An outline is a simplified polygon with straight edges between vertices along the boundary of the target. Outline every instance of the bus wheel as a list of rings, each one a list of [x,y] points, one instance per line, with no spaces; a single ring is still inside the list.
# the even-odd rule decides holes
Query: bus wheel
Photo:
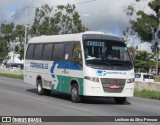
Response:
[[[44,95],[44,90],[42,86],[42,81],[43,80],[39,79],[37,85],[37,93],[40,95]]]
[[[71,94],[70,92],[71,96],[71,101],[75,103],[77,103],[81,102],[81,99],[79,93],[78,85],[77,84],[73,84],[71,88]]]
[[[126,97],[115,97],[114,99],[116,104],[124,104],[126,101]]]

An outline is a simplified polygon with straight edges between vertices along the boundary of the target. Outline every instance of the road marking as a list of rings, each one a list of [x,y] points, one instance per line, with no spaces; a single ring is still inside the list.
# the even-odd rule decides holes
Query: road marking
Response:
[[[44,102],[48,102],[48,101],[38,98],[26,96],[26,95],[20,93],[12,92],[7,90],[3,91],[5,92],[16,95],[27,98],[34,100],[38,101],[36,100]]]

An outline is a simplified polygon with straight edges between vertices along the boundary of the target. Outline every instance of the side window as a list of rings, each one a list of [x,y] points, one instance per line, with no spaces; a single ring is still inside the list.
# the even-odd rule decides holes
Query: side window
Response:
[[[64,60],[64,44],[60,43],[58,43],[54,45],[54,47],[52,59],[55,60]]]
[[[71,60],[72,53],[73,49],[73,44],[66,44],[65,46],[65,50],[64,59],[67,60]]]
[[[46,44],[44,45],[43,56],[43,60],[51,60],[53,51],[53,48],[54,44]]]
[[[140,78],[141,76],[141,74],[135,74],[135,78]]]
[[[33,55],[35,44],[29,44],[28,47],[26,55],[26,59],[32,59],[33,57]]]
[[[43,48],[43,44],[36,44],[34,52],[34,59],[40,60],[42,57]]]
[[[81,48],[80,44],[75,44],[73,50],[73,54],[72,61],[73,61],[80,64],[82,67],[82,55]]]
[[[144,78],[148,79],[149,77],[150,79],[150,75],[144,75]]]

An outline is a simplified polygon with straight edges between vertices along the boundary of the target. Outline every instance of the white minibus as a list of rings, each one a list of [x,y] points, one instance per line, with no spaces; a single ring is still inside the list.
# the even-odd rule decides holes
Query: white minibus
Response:
[[[82,96],[93,97],[113,97],[116,103],[121,104],[125,103],[127,97],[132,97],[134,92],[134,69],[131,57],[125,44],[120,38],[114,36],[110,36],[100,32],[88,32],[75,34],[44,36],[35,37],[30,40],[27,46],[25,59],[24,76],[24,81],[31,84],[36,85],[38,94],[48,94],[55,91],[70,94],[72,102],[80,102]]]

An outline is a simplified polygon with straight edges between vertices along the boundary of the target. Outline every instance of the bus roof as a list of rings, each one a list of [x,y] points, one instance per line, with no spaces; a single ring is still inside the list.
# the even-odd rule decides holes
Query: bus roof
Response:
[[[105,39],[110,40],[119,41],[123,42],[121,41],[123,40],[117,37],[108,35],[102,32],[87,31],[87,32],[80,33],[74,34],[70,34],[54,35],[49,35],[51,36],[44,35],[36,37],[31,38],[29,41],[29,43],[37,43],[52,42],[61,42],[76,41],[80,41],[82,39],[103,39],[107,40]]]

